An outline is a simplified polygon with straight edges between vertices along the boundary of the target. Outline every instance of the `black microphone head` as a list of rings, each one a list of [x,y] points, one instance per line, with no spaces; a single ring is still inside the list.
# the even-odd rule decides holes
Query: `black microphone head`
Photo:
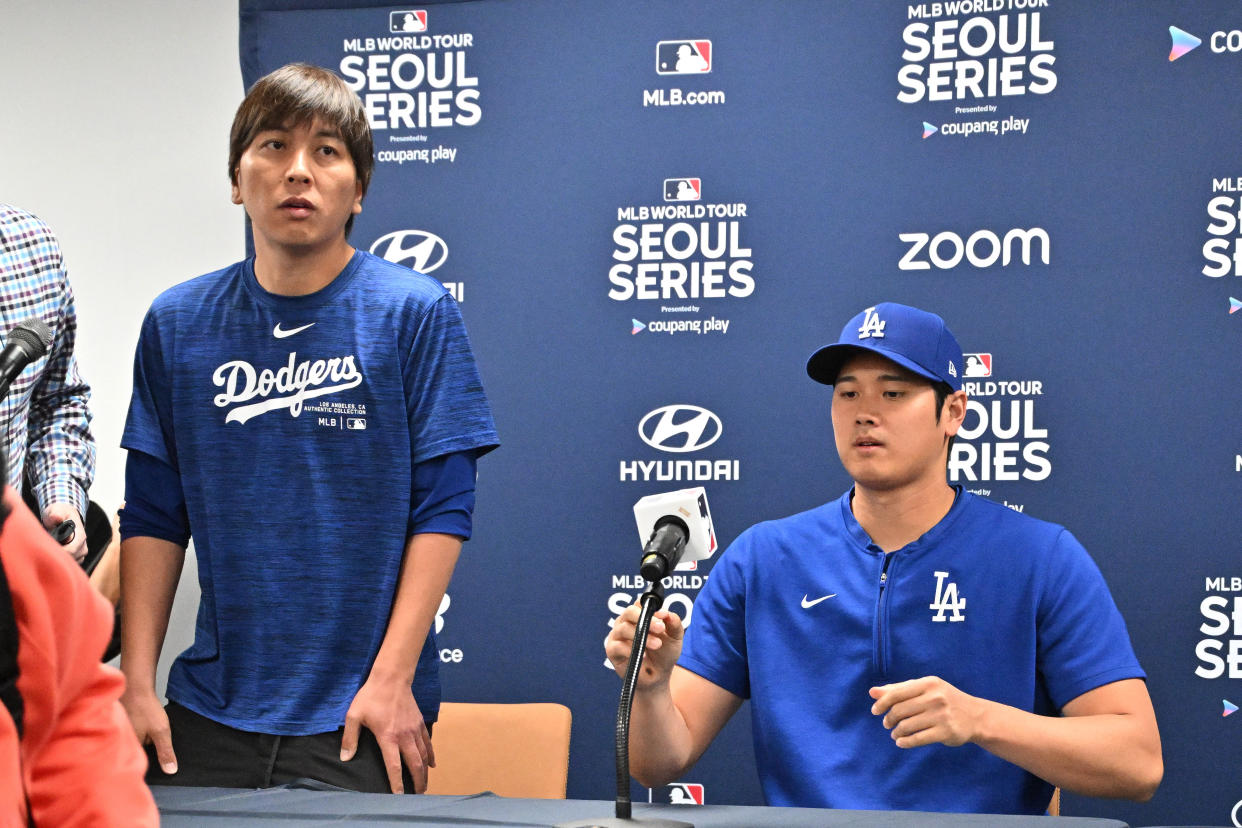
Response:
[[[50,347],[53,339],[53,333],[49,326],[36,316],[18,323],[10,332],[6,341],[6,345],[14,345],[23,349],[29,356],[32,361],[44,356]]]

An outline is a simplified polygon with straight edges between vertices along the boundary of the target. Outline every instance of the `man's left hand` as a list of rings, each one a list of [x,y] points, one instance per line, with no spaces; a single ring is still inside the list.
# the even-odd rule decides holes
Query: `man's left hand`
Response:
[[[965,693],[942,679],[932,676],[871,688],[868,693],[875,701],[871,708],[872,713],[883,717],[882,721],[899,748],[910,748],[939,743],[956,747],[973,740],[978,730],[981,700]]]
[[[75,507],[66,503],[58,502],[50,504],[43,512],[42,521],[44,527],[50,530],[67,520],[73,520],[75,529],[73,539],[62,547],[80,564],[87,554],[86,531],[82,518]]]
[[[412,694],[409,681],[385,681],[372,675],[363,685],[354,698],[346,715],[340,760],[347,761],[353,758],[358,742],[360,727],[366,727],[374,734],[382,753],[391,789],[394,794],[405,793],[402,778],[402,761],[409,770],[417,793],[424,793],[427,787],[428,769],[436,764],[429,734],[421,712]]]

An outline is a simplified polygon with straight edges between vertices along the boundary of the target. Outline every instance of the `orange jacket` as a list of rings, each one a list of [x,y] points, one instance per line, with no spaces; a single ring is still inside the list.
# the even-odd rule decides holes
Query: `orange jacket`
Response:
[[[0,826],[25,826],[26,799],[28,795],[36,826],[157,826],[160,820],[150,792],[143,780],[147,759],[118,700],[125,686],[121,673],[99,662],[111,633],[113,614],[108,603],[91,588],[83,572],[46,532],[10,486],[2,494],[11,512],[0,533],[0,556],[9,584],[19,636],[18,687],[24,703],[24,734],[19,742],[15,725],[7,710],[0,706]]]

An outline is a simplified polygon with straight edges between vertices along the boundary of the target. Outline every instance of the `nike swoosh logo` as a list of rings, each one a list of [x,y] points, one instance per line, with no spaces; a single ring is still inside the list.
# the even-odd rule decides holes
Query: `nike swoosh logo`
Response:
[[[823,601],[836,596],[836,592],[813,600],[808,600],[808,596],[805,593],[801,603],[802,608],[808,609]]]
[[[280,339],[286,338],[297,334],[311,327],[316,323],[313,322],[290,330],[283,330],[279,323],[275,326],[273,333],[274,337]]]

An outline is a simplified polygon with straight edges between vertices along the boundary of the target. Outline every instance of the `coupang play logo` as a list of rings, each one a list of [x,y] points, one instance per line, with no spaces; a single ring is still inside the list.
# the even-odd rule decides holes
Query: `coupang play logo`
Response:
[[[1168,59],[1171,62],[1179,59],[1203,43],[1201,39],[1175,26],[1170,26],[1169,31],[1172,41],[1172,47]]]
[[[1196,35],[1175,26],[1169,26],[1168,30],[1171,38],[1171,48],[1168,58],[1170,62],[1177,61],[1204,43],[1204,40]],[[1237,53],[1242,52],[1242,29],[1216,30],[1207,38],[1209,50],[1214,54]]]

